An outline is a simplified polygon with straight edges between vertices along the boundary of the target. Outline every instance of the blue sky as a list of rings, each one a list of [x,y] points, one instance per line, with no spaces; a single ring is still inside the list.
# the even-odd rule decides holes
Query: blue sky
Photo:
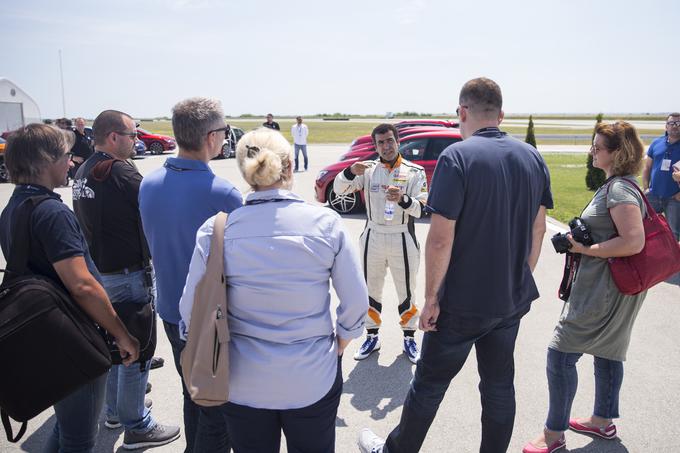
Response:
[[[221,99],[226,114],[237,115],[244,113],[286,115],[342,112],[364,114],[394,111],[451,112],[456,108],[458,91],[465,81],[481,75],[495,79],[503,89],[505,109],[508,113],[657,112],[680,110],[679,7],[673,0],[621,1],[614,2],[575,0],[488,1],[414,0],[287,1],[147,0],[87,1],[3,0],[0,9],[2,41],[0,48],[0,76],[8,77],[37,100],[44,118],[62,116],[58,50],[62,51],[67,116],[93,117],[104,108],[117,108],[138,117],[169,116],[172,105],[183,98],[200,95]]]

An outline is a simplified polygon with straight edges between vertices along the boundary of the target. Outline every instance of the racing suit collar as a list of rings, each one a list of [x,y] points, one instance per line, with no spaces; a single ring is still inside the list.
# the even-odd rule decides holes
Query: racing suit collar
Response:
[[[393,165],[388,164],[390,163],[384,162],[382,158],[379,158],[381,163],[390,171],[402,164],[402,158],[401,154],[398,153],[397,159],[395,161]]]

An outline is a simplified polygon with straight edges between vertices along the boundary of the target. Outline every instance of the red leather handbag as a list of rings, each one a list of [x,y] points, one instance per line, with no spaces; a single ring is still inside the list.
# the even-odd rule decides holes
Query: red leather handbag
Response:
[[[646,205],[646,217],[642,220],[645,233],[645,244],[643,250],[634,256],[608,258],[608,264],[614,282],[621,293],[629,295],[634,295],[648,289],[680,271],[680,247],[665,218],[656,213],[639,187],[630,181],[623,178],[621,179],[636,188],[641,195]],[[607,195],[610,190],[607,186]]]

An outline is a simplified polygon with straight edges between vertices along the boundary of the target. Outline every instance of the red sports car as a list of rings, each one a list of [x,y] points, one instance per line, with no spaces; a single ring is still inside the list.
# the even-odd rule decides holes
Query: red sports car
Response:
[[[173,137],[157,134],[155,134],[138,127],[137,132],[138,138],[143,141],[149,151],[153,154],[161,154],[165,151],[175,150],[176,146],[176,142]]]
[[[4,162],[4,155],[6,144],[6,140],[0,137],[0,183],[8,182],[9,176],[6,166]]]
[[[412,161],[424,167],[429,184],[440,153],[450,145],[462,140],[460,133],[457,129],[441,129],[434,131],[417,133],[404,138],[400,142],[399,152],[404,158]],[[339,161],[326,167],[318,173],[315,183],[315,194],[316,200],[322,203],[328,202],[330,207],[341,214],[349,213],[364,205],[363,192],[357,192],[341,195],[336,194],[333,190],[333,181],[337,174],[358,161],[376,159],[378,154],[373,150],[371,153],[358,156],[351,159]]]
[[[402,137],[402,129],[422,127],[437,128],[445,127],[448,128],[458,128],[459,123],[445,120],[423,119],[419,119],[417,120],[404,120],[394,124]],[[361,136],[355,139],[350,145],[351,148],[355,146],[373,142],[372,141],[370,134]]]
[[[404,120],[394,124],[397,129],[406,127],[427,126],[441,127],[452,128],[458,128],[460,123],[456,122],[444,120],[429,119],[414,119],[410,120]]]
[[[376,150],[372,141],[352,146],[349,151],[342,155],[339,160],[345,160],[361,156],[362,155],[368,155]],[[419,127],[411,127],[403,128],[398,130],[400,141],[411,135],[424,132],[435,132],[444,130],[440,127]],[[369,139],[372,136],[368,135]]]

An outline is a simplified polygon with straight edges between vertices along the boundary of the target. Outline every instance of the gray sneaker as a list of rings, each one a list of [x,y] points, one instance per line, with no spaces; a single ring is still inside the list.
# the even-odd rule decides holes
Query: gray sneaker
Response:
[[[359,450],[363,453],[382,453],[386,441],[379,437],[369,429],[365,428],[360,432],[358,442]]]
[[[156,424],[152,429],[145,433],[134,433],[126,430],[124,437],[123,448],[127,450],[160,446],[167,444],[179,438],[180,434],[180,428],[175,426]]]
[[[121,427],[122,425],[119,420],[117,416],[113,416],[111,417],[107,417],[106,422],[105,420],[104,426],[109,429],[116,429]],[[145,398],[144,403],[146,408],[150,410],[152,408],[153,404],[152,400],[149,398]]]

